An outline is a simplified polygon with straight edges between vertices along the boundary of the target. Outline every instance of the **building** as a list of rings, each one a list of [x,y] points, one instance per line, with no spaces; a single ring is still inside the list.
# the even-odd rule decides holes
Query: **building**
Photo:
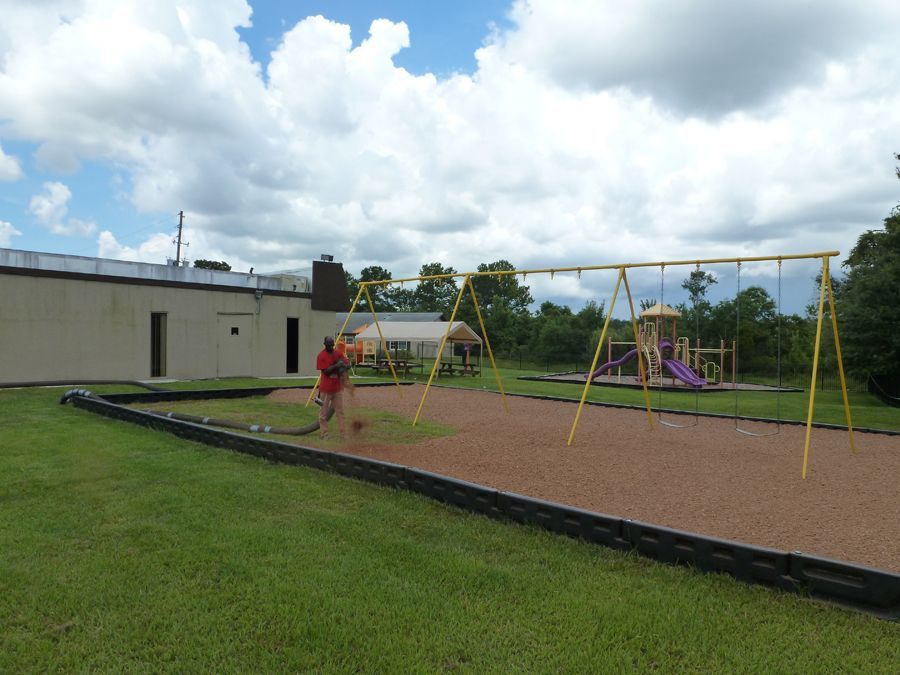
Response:
[[[0,249],[0,383],[65,382],[105,379],[121,380],[196,379],[245,376],[258,377],[316,374],[315,359],[325,335],[334,333],[335,312],[348,310],[346,282],[340,263],[313,261],[312,278],[289,275],[266,276],[165,265]]]
[[[341,335],[346,338],[352,343],[353,337],[374,322],[371,311],[357,309],[347,321],[348,312],[340,312],[336,314],[336,321],[335,334],[345,327]],[[376,312],[375,317],[379,323],[388,322],[424,322],[447,321],[442,312]]]
[[[385,351],[389,351],[396,357],[402,352],[406,352],[406,357],[420,360],[436,358],[440,347],[446,338],[441,360],[452,363],[457,345],[464,349],[466,344],[470,350],[473,345],[477,345],[476,354],[480,360],[482,340],[465,322],[459,321],[450,322],[442,321],[389,321],[382,324],[379,317],[379,326],[372,324],[362,330],[356,336],[355,349],[358,363],[378,362]]]

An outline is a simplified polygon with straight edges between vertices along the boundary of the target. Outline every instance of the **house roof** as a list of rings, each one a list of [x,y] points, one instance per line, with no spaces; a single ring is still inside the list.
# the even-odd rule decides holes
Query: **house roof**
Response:
[[[421,341],[426,342],[440,342],[447,332],[449,322],[442,321],[420,322],[393,321],[381,323],[379,318],[381,333],[385,340]],[[451,327],[448,339],[455,342],[469,342],[481,344],[483,340],[463,321],[454,321]],[[379,333],[374,323],[358,334],[357,340],[379,340]]]
[[[665,304],[658,303],[641,312],[640,315],[642,318],[653,317],[670,317],[679,318],[683,315],[679,311]]]
[[[379,323],[403,321],[404,322],[431,322],[444,320],[444,315],[440,312],[376,312],[375,314]],[[371,312],[363,311],[357,311],[351,316],[343,334],[351,334],[373,322]],[[340,330],[348,316],[348,312],[338,312],[336,316],[336,331]]]

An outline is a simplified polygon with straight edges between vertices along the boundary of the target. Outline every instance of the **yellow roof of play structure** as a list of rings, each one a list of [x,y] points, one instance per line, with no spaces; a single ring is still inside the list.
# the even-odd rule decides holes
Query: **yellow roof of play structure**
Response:
[[[678,318],[683,315],[677,310],[665,304],[658,303],[639,313],[641,318],[656,317],[671,317]]]

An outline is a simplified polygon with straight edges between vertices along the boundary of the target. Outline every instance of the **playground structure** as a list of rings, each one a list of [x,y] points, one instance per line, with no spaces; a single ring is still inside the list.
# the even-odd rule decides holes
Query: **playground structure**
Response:
[[[615,375],[616,383],[622,383],[622,366],[632,361],[639,353],[644,361],[644,367],[639,369],[646,377],[648,386],[661,386],[664,379],[664,371],[668,373],[674,385],[676,379],[691,388],[704,388],[713,384],[721,388],[726,384],[724,379],[726,354],[730,357],[735,353],[736,347],[733,341],[729,349],[725,347],[725,341],[721,339],[719,348],[702,348],[698,337],[692,347],[687,336],[677,336],[677,319],[681,317],[681,312],[660,302],[640,313],[640,319],[654,319],[654,321],[644,321],[639,330],[638,342],[607,340],[607,362],[584,377],[592,381],[605,374],[610,382]],[[730,387],[734,388],[736,380],[736,361],[731,357]],[[614,346],[628,346],[628,351],[618,359],[613,359]],[[671,336],[666,335],[666,319],[671,319]],[[710,359],[713,354],[719,359]]]
[[[842,359],[830,272],[830,258],[840,255],[838,251],[815,253],[767,256],[630,263],[574,267],[456,273],[362,282],[344,324],[338,334],[342,334],[361,298],[365,295],[378,336],[383,342],[384,338],[368,287],[383,286],[428,280],[450,279],[459,277],[463,279],[440,349],[444,348],[465,291],[469,289],[504,408],[508,413],[508,405],[499,372],[497,368],[472,281],[473,277],[492,276],[496,277],[548,273],[552,278],[557,273],[574,272],[580,277],[583,272],[598,270],[617,270],[617,279],[589,372],[595,374],[620,288],[624,286],[628,302],[635,344],[642,344],[627,276],[627,269],[659,267],[663,279],[666,267],[692,265],[698,267],[707,264],[736,263],[738,272],[738,298],[740,294],[740,270],[743,262],[778,261],[780,281],[781,263],[786,260],[819,259],[822,265],[811,381],[803,456],[802,479],[807,477],[810,442],[813,418],[826,293],[827,293],[846,421],[851,449],[856,452],[850,407]],[[648,389],[649,378],[645,372],[644,358],[640,358],[638,363],[648,424],[653,429],[654,422]],[[566,446],[571,446],[591,383],[591,378],[585,378],[585,383]],[[439,366],[437,359],[428,379],[413,422],[417,423]],[[666,359],[668,368],[684,376],[692,372],[688,366],[674,358]],[[400,397],[402,392],[392,360],[388,351],[387,363]],[[668,345],[661,341],[656,343],[656,349],[676,351],[676,343],[669,341]],[[310,392],[307,404],[312,400],[318,384],[318,380]]]

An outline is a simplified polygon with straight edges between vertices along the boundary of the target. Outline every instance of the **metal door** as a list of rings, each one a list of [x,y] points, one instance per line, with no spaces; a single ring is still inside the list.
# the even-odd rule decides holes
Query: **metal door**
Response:
[[[252,336],[253,314],[218,314],[217,351],[217,377],[247,377],[252,376],[252,353],[253,343]]]

